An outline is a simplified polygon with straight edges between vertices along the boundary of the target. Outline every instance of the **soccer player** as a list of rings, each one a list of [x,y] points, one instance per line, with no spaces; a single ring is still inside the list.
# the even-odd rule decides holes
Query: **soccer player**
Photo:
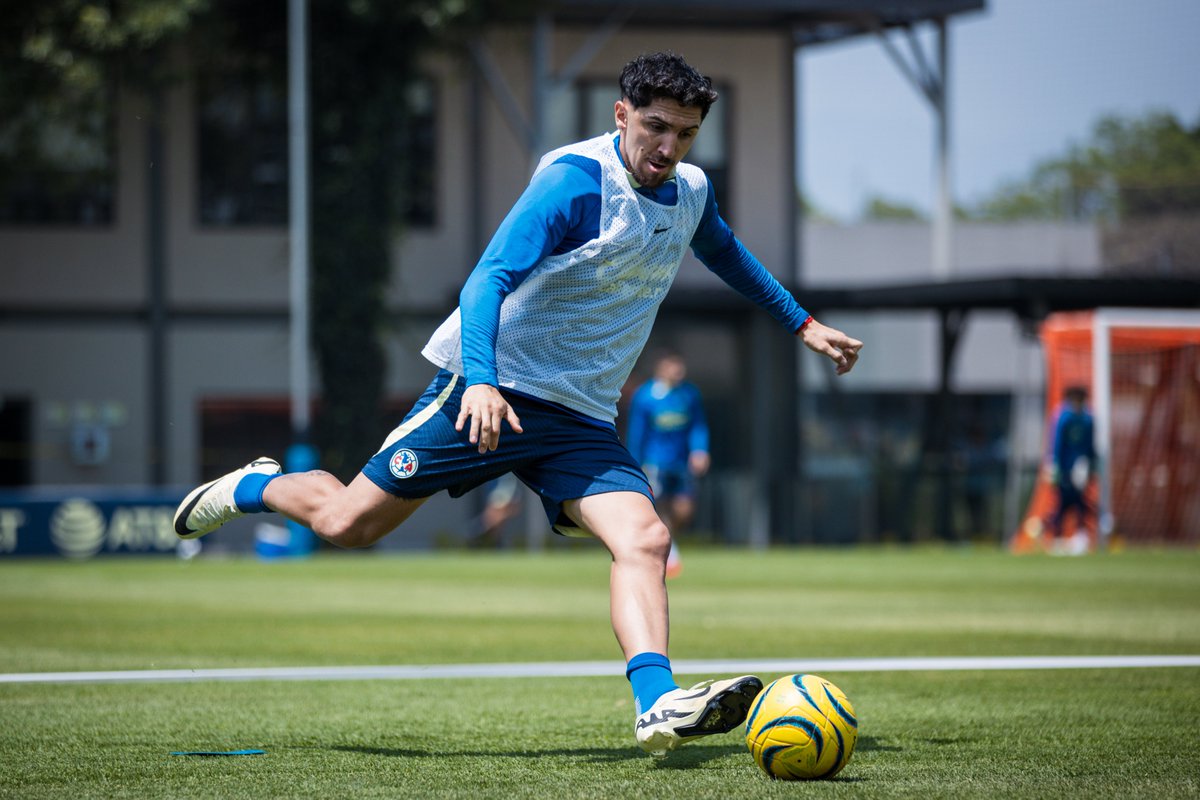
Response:
[[[1089,541],[1085,529],[1088,514],[1095,514],[1085,497],[1085,491],[1095,471],[1096,454],[1094,436],[1094,419],[1086,407],[1087,390],[1080,386],[1070,386],[1064,392],[1063,402],[1055,422],[1050,454],[1049,477],[1056,487],[1058,496],[1057,507],[1050,521],[1051,548],[1058,551],[1083,553],[1088,549]],[[1070,511],[1075,511],[1077,528],[1081,532],[1068,536],[1064,528],[1066,517]]]
[[[183,538],[202,536],[243,513],[277,511],[339,547],[367,547],[399,526],[431,495],[444,489],[454,497],[510,471],[541,496],[552,529],[565,535],[592,535],[601,541],[612,557],[610,581],[612,626],[625,658],[636,707],[635,736],[642,749],[659,755],[692,738],[731,730],[740,724],[763,683],[755,676],[741,676],[681,689],[674,681],[667,652],[669,622],[664,572],[671,536],[655,511],[646,476],[617,436],[614,423],[618,395],[646,341],[656,313],[688,247],[725,282],[764,308],[809,348],[830,358],[841,375],[855,366],[862,343],[811,318],[736,238],[718,213],[711,184],[701,170],[683,162],[717,93],[703,76],[676,54],[662,53],[638,56],[621,71],[614,132],[561,148],[543,157],[528,186],[499,228],[460,293],[460,305],[433,334],[422,353],[439,369],[423,396],[348,486],[324,471],[280,475],[278,463],[266,457],[193,490],[175,513],[175,531]]]
[[[676,577],[683,569],[678,547],[678,536],[690,526],[694,513],[695,479],[703,476],[710,466],[709,433],[698,387],[686,380],[686,364],[681,354],[670,352],[658,357],[652,379],[643,384],[635,391],[630,404],[626,443],[632,455],[641,465],[650,483],[658,509],[673,537],[666,567],[667,578]]]

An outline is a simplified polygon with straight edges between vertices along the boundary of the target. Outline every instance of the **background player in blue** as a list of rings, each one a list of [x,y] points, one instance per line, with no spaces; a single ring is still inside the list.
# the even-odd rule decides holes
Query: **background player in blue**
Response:
[[[1050,521],[1051,547],[1057,549],[1072,548],[1074,552],[1085,552],[1090,542],[1086,532],[1080,537],[1067,535],[1063,528],[1068,513],[1075,511],[1077,529],[1084,529],[1087,521],[1086,515],[1093,512],[1084,496],[1096,466],[1096,457],[1094,435],[1094,419],[1086,407],[1087,391],[1083,387],[1075,386],[1065,389],[1063,402],[1055,422],[1050,457],[1050,479],[1055,483],[1058,494],[1058,505]]]
[[[630,402],[626,442],[631,453],[641,465],[649,480],[658,510],[673,537],[666,567],[667,578],[675,577],[683,570],[678,544],[681,534],[690,527],[695,508],[696,479],[707,473],[710,465],[709,432],[699,389],[686,380],[687,368],[682,355],[668,351],[657,358],[653,377],[634,392]]]
[[[645,751],[661,755],[694,737],[730,731],[741,723],[762,682],[755,676],[741,676],[682,689],[675,684],[667,654],[669,624],[664,572],[671,536],[655,511],[645,474],[617,437],[614,421],[619,394],[648,338],[653,320],[688,248],[729,285],[759,305],[811,349],[831,359],[839,375],[854,368],[862,343],[812,319],[740,242],[720,217],[709,181],[700,169],[683,162],[716,95],[710,81],[673,53],[640,55],[622,70],[614,113],[616,131],[548,153],[461,290],[460,305],[434,333],[422,354],[440,368],[422,398],[348,486],[321,470],[280,476],[278,462],[265,457],[189,492],[174,516],[176,533],[185,539],[202,536],[243,513],[277,511],[340,547],[367,547],[402,524],[427,498],[444,489],[454,497],[510,471],[538,493],[556,532],[596,536],[611,553],[610,614],[635,698],[634,736]]]

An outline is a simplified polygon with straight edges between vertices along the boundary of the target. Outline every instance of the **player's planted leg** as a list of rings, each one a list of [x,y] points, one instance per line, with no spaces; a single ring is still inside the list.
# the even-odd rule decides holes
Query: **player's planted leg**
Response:
[[[635,735],[640,746],[652,755],[661,756],[677,748],[684,742],[703,736],[731,731],[744,722],[752,703],[764,686],[758,677],[748,675],[729,679],[702,682],[688,689],[674,689],[661,696],[649,710],[639,716],[635,723]]]
[[[613,557],[609,597],[614,631],[626,657],[638,715],[634,730],[639,746],[654,755],[662,755],[690,739],[731,731],[745,720],[751,703],[764,684],[754,675],[698,684],[690,689],[679,689],[671,675],[667,651],[669,624],[664,572],[671,539],[648,497],[635,492],[615,492],[590,496],[563,504],[565,512],[604,543]]]

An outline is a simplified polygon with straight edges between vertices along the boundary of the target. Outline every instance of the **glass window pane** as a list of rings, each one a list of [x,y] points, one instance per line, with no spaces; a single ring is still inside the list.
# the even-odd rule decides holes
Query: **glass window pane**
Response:
[[[220,12],[230,24],[224,45],[198,54],[196,96],[198,123],[198,153],[199,215],[201,224],[219,226],[286,224],[288,217],[288,127],[286,68],[286,13],[282,2],[243,5],[226,2]]]
[[[719,99],[710,109],[701,126],[701,132],[689,153],[688,161],[700,165],[724,165],[727,159],[726,140],[726,118],[725,111],[728,100],[723,97],[727,92],[721,91],[723,99]]]
[[[573,142],[577,140],[579,123],[578,118],[579,98],[577,92],[569,88],[551,93],[546,109],[546,140],[544,151],[549,151]]]
[[[199,153],[200,220],[205,225],[282,224],[287,223],[287,131],[285,98],[274,88],[265,84],[243,83],[231,80],[225,82],[211,95],[202,99],[199,111],[200,124]]]
[[[61,86],[36,73],[36,68],[18,61],[0,64],[0,223],[98,225],[110,224],[114,217],[115,171],[115,95],[106,79],[93,86]]]
[[[615,85],[597,82],[589,84],[584,87],[586,100],[585,115],[585,130],[581,132],[584,137],[591,137],[616,130],[614,107],[620,93]]]
[[[409,86],[406,95],[408,106],[404,123],[399,127],[401,162],[406,173],[402,182],[401,213],[404,223],[420,227],[429,227],[436,223],[437,131],[438,94],[435,81],[422,77]]]
[[[207,226],[284,225],[288,220],[289,163],[286,8],[280,0],[249,3],[223,0],[218,16],[224,24],[212,31],[222,46],[203,48],[198,55],[196,89],[198,128],[198,156],[199,218]],[[381,146],[388,151],[387,160],[401,167],[395,184],[398,214],[405,223],[425,227],[435,223],[438,92],[435,81],[419,77],[405,90],[403,108],[394,108],[390,120],[395,135]],[[334,113],[363,113],[361,98],[354,98]]]

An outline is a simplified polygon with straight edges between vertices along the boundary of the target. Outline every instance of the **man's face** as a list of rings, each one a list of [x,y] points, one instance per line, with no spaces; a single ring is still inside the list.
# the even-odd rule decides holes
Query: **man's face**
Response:
[[[640,185],[650,188],[658,188],[670,177],[676,164],[684,158],[694,142],[701,123],[701,110],[697,107],[685,106],[670,98],[655,98],[647,105],[636,109],[628,99],[619,100],[615,105],[616,124],[620,134],[620,152],[626,166]]]
[[[665,383],[671,386],[676,386],[682,383],[686,375],[686,367],[682,359],[673,356],[669,356],[661,359],[657,364],[655,374],[656,379]]]

